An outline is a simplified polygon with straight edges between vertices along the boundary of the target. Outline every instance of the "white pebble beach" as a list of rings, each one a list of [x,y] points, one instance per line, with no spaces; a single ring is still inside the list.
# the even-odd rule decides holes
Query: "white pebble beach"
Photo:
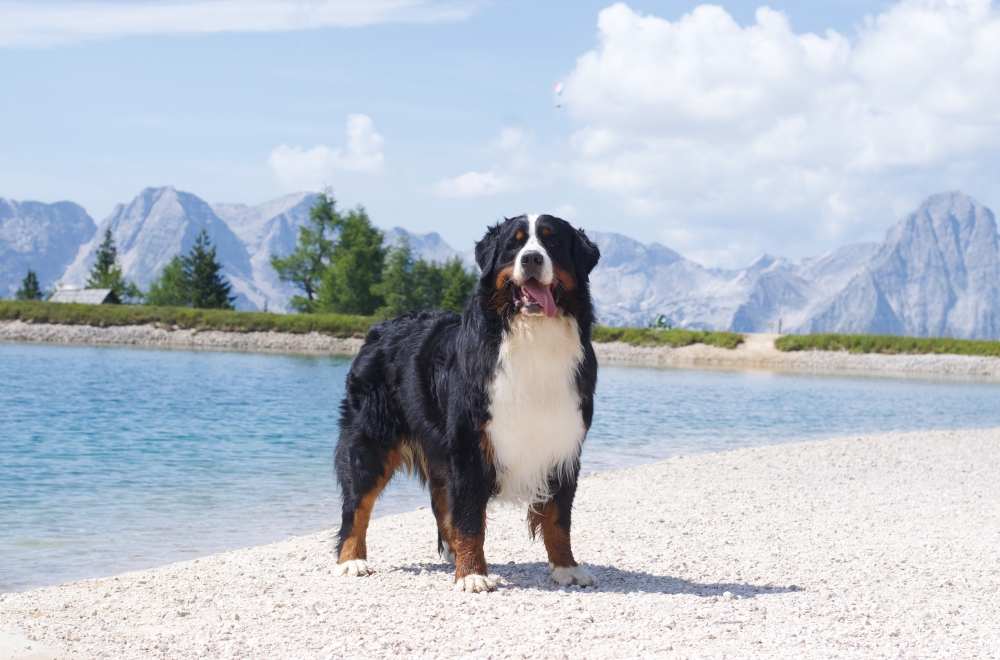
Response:
[[[597,576],[597,588],[558,588],[551,580],[542,545],[528,540],[523,511],[501,508],[490,513],[486,553],[498,591],[474,595],[452,591],[452,570],[435,553],[435,524],[428,509],[373,520],[369,535],[369,558],[376,572],[369,577],[334,577],[333,530],[138,572],[0,596],[0,658],[302,658],[463,657],[602,658],[649,657],[706,658],[1000,658],[1000,429],[904,433],[789,444],[675,458],[660,463],[582,478],[574,512],[573,538],[576,555]]]

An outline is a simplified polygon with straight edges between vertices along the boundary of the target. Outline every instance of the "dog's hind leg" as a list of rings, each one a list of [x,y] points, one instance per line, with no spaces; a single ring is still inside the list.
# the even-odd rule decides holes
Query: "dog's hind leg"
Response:
[[[576,487],[575,481],[557,487],[551,499],[545,503],[532,505],[528,512],[528,522],[533,539],[540,531],[546,549],[553,578],[560,585],[594,586],[595,582],[593,575],[585,568],[578,565],[573,555],[570,537],[571,511]]]
[[[456,560],[451,529],[446,482],[438,478],[432,476],[428,481],[431,498],[431,507],[437,522],[438,534],[438,551],[448,563],[455,565]]]
[[[384,451],[367,442],[349,443],[342,442],[338,445],[336,459],[338,476],[343,492],[342,524],[339,533],[337,575],[365,576],[372,572],[367,562],[366,533],[374,503],[403,460],[400,448]]]

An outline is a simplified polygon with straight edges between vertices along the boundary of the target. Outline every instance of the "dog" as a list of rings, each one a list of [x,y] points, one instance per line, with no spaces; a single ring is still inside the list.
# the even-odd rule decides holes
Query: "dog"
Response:
[[[406,468],[428,486],[438,531],[438,550],[455,568],[455,590],[474,592],[493,591],[483,550],[487,507],[490,500],[527,505],[531,538],[541,534],[556,584],[594,585],[594,576],[575,561],[570,542],[571,514],[578,479],[582,445],[591,424],[598,367],[590,336],[595,317],[587,278],[600,259],[599,248],[579,229],[552,215],[520,215],[490,227],[474,249],[481,275],[463,312],[413,312],[372,326],[347,376],[334,466],[342,492],[342,522],[339,533],[337,575],[364,576],[373,572],[367,561],[366,532],[375,500],[397,470]]]

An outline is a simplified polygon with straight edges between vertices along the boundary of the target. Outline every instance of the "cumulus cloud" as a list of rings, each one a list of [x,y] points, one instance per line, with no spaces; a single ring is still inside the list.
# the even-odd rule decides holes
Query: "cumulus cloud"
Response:
[[[675,21],[638,13],[620,2],[599,13],[599,46],[580,57],[565,82],[563,104],[578,124],[571,141],[576,180],[584,186],[620,197],[633,214],[663,220],[667,232],[698,225],[681,247],[697,251],[729,230],[756,233],[761,223],[771,232],[782,227],[808,238],[844,239],[862,233],[866,222],[897,212],[925,195],[975,180],[996,179],[1000,128],[1000,15],[990,0],[904,0],[877,16],[868,17],[856,35],[795,33],[785,15],[765,7],[757,10],[755,24],[742,27],[722,7],[702,5]],[[752,241],[729,234],[730,245],[716,245],[729,258],[734,248],[755,249]]]
[[[275,177],[283,187],[294,190],[305,189],[318,189],[330,183],[332,178],[339,172],[377,173],[382,170],[384,163],[383,146],[384,138],[375,131],[373,122],[367,115],[353,114],[348,117],[346,127],[346,147],[342,149],[319,145],[307,150],[297,146],[293,147],[283,144],[269,154],[268,163]]]
[[[389,22],[441,22],[461,20],[469,17],[474,9],[474,2],[459,0],[436,2],[429,0],[160,0],[137,2],[116,0],[68,1],[21,0],[17,1],[0,1],[0,47],[44,47],[136,35],[163,34],[197,34],[221,32],[278,32],[325,27],[353,27]]]
[[[434,185],[433,190],[436,195],[443,197],[461,198],[476,197],[519,191],[538,184],[539,167],[531,147],[531,141],[521,129],[514,127],[505,127],[497,138],[491,140],[485,152],[496,161],[494,168],[487,172],[470,171],[455,177],[443,179]]]

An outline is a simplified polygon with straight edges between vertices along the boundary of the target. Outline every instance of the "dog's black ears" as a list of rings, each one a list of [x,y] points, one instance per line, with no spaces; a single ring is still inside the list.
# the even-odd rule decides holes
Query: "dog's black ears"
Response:
[[[574,252],[573,256],[577,267],[578,275],[583,281],[587,281],[587,277],[599,261],[601,255],[598,246],[591,241],[586,235],[583,229],[576,229],[573,245]]]
[[[492,273],[494,268],[499,245],[500,228],[502,224],[498,223],[487,228],[487,232],[481,240],[475,243],[475,258],[481,273],[481,277],[492,277]]]

